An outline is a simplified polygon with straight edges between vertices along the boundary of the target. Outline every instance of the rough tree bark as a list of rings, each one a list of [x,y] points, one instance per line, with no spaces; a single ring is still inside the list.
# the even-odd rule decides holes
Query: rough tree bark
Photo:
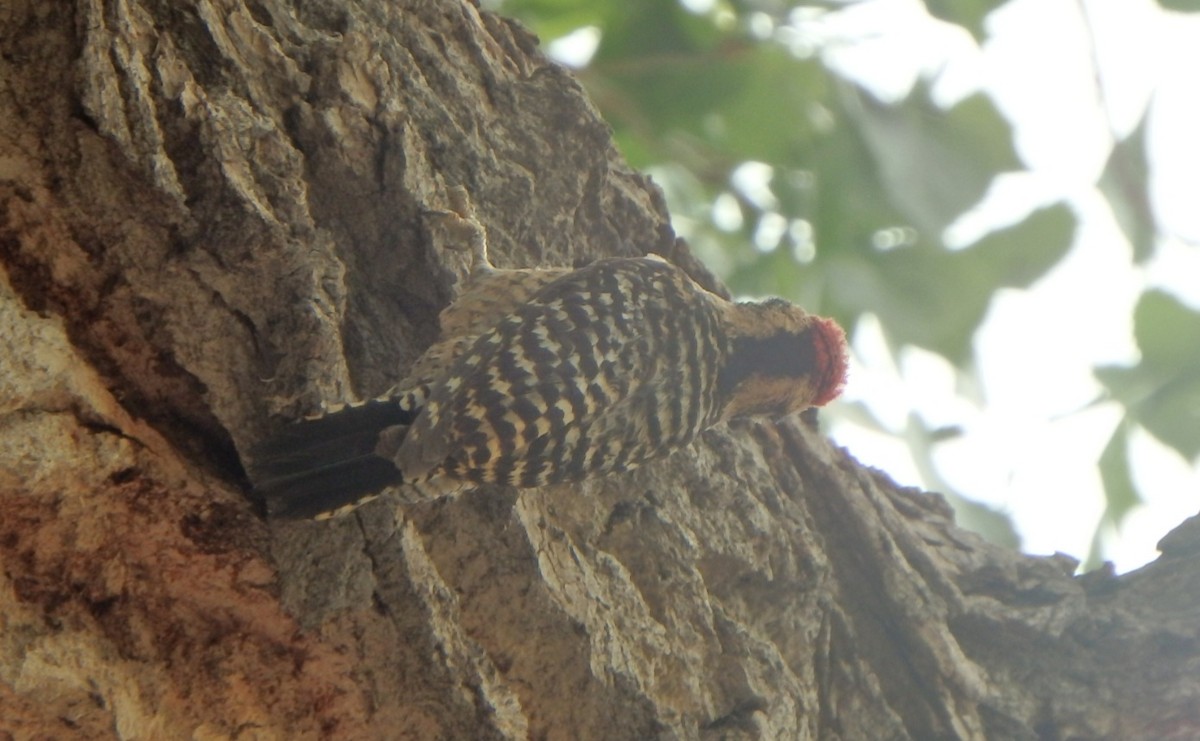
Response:
[[[6,0],[0,13],[0,738],[680,738],[1113,738],[1200,738],[1200,527],[1193,522],[1169,537],[1161,560],[1131,575],[1072,578],[1073,561],[1009,553],[955,527],[944,503],[862,467],[800,420],[712,431],[688,451],[637,472],[582,486],[515,493],[490,489],[408,508],[398,519],[385,501],[335,523],[268,523],[249,494],[238,454],[265,432],[269,420],[384,391],[433,336],[436,315],[463,274],[462,258],[425,229],[419,211],[444,206],[447,186],[464,185],[473,196],[500,266],[567,265],[613,254],[663,253],[713,283],[674,241],[658,190],[624,165],[576,81],[540,56],[533,38],[514,23],[455,0],[192,0]]]

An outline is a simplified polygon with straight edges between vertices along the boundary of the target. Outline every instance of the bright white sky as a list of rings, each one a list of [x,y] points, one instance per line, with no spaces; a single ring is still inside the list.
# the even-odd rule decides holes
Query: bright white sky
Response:
[[[958,29],[930,18],[917,0],[876,0],[856,6],[854,16],[872,21],[872,40],[839,49],[826,60],[885,95],[903,96],[921,73],[944,72],[937,90],[948,103],[980,87],[990,93],[1015,127],[1018,152],[1033,174],[1001,178],[978,212],[966,215],[948,231],[948,239],[976,234],[988,224],[1017,219],[1038,204],[1066,199],[1082,218],[1076,244],[1068,258],[1028,291],[1005,291],[998,295],[975,341],[985,404],[979,407],[956,393],[952,368],[938,357],[917,350],[890,359],[875,324],[866,321],[855,335],[857,359],[847,397],[864,401],[898,432],[914,408],[931,426],[960,425],[966,434],[935,449],[937,470],[956,490],[1011,514],[1028,553],[1064,552],[1083,559],[1105,504],[1096,463],[1122,413],[1113,403],[1083,409],[1102,391],[1091,372],[1094,365],[1137,361],[1131,321],[1134,303],[1147,286],[1162,287],[1200,308],[1200,248],[1174,241],[1160,245],[1159,254],[1145,269],[1134,268],[1131,249],[1095,186],[1114,140],[1135,128],[1148,102],[1155,205],[1159,220],[1178,233],[1200,240],[1200,136],[1200,96],[1196,95],[1200,55],[1199,19],[1162,11],[1153,0],[1013,0],[987,18],[990,38],[981,51]],[[1107,541],[1106,554],[1122,572],[1155,559],[1158,538],[1200,509],[1200,469],[1142,432],[1130,447],[1135,480],[1145,501]],[[887,471],[901,483],[924,485],[903,442],[844,423],[833,429],[834,437],[861,460]],[[1104,88],[1099,94],[1093,57],[1099,59]]]
[[[1094,365],[1134,363],[1138,358],[1131,327],[1134,303],[1147,287],[1165,288],[1200,309],[1200,247],[1168,240],[1146,268],[1134,267],[1131,250],[1096,185],[1115,138],[1135,129],[1148,105],[1154,204],[1160,224],[1200,244],[1200,237],[1200,17],[1168,13],[1151,0],[1012,0],[988,17],[989,39],[981,50],[962,29],[930,18],[919,0],[870,0],[850,6],[815,30],[826,37],[856,40],[823,48],[826,62],[867,85],[883,99],[901,99],[923,75],[935,79],[934,96],[946,105],[982,88],[1015,126],[1017,151],[1031,172],[1000,177],[983,204],[948,229],[948,243],[971,241],[989,228],[1021,219],[1038,205],[1066,200],[1082,219],[1072,253],[1028,291],[1005,290],[996,297],[975,342],[984,402],[980,405],[957,393],[953,368],[940,357],[916,349],[891,358],[876,321],[866,318],[853,334],[855,354],[846,399],[865,402],[894,432],[902,434],[910,413],[917,412],[931,427],[958,426],[965,434],[934,449],[937,472],[957,491],[1011,515],[1028,553],[1064,552],[1084,560],[1105,504],[1096,464],[1122,414],[1113,402],[1088,407],[1103,391],[1091,373]],[[1156,541],[1187,517],[1200,512],[1200,466],[1191,464],[1147,434],[1138,433],[1130,449],[1134,478],[1145,501],[1106,542],[1105,556],[1123,573],[1157,557]],[[904,441],[842,421],[834,424],[831,434],[862,462],[881,468],[902,484],[936,488],[935,482],[923,481]],[[586,64],[600,39],[596,29],[585,29],[550,45],[550,54],[569,64]],[[686,0],[684,4],[697,13],[711,12],[716,0]]]

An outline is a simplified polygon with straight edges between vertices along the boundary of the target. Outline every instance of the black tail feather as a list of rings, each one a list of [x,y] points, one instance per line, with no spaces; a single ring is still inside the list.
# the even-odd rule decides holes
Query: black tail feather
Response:
[[[342,409],[324,416],[292,424],[251,449],[249,471],[256,488],[266,499],[269,512],[275,516],[291,518],[310,518],[344,509],[372,498],[384,488],[402,482],[401,474],[390,461],[375,454],[378,437],[385,428],[410,424],[414,414],[401,410],[395,401],[381,400]]]

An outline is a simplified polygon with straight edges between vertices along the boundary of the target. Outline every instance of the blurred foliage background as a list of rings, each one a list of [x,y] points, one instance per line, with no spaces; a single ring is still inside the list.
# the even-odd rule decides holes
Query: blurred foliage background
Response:
[[[964,232],[960,218],[986,197],[997,175],[1026,169],[1014,145],[1014,129],[982,86],[952,91],[936,61],[899,93],[883,88],[839,54],[858,45],[880,41],[900,0],[795,4],[778,0],[504,0],[489,6],[520,19],[539,35],[551,55],[574,67],[632,165],[650,173],[667,194],[677,230],[739,295],[781,295],[837,320],[853,334],[867,316],[877,323],[894,358],[912,346],[943,356],[953,367],[959,392],[982,405],[987,394],[979,381],[973,340],[998,290],[1028,287],[1065,259],[1076,243],[1079,212],[1063,199]],[[1130,365],[1094,368],[1099,391],[1093,403],[1119,403],[1123,417],[1096,463],[1107,502],[1087,556],[1093,566],[1104,554],[1106,541],[1141,498],[1130,469],[1129,435],[1144,430],[1195,464],[1200,446],[1200,315],[1169,292],[1147,288],[1137,302],[1131,324],[1140,359]],[[1180,239],[1156,219],[1144,125],[1113,133],[1108,164],[1095,183],[1128,241],[1131,271],[1154,256],[1161,239]],[[971,502],[971,491],[957,492],[941,475],[932,452],[961,430],[930,424],[915,407],[902,430],[886,424],[863,401],[850,401],[831,411],[842,420],[904,438],[925,486],[948,495],[962,522],[1001,543],[1019,544],[1008,514]],[[961,30],[959,44],[988,44],[990,15],[1003,2],[968,0],[905,0],[908,11]],[[1197,11],[1197,2],[1164,2],[1168,10]],[[1096,95],[1103,104],[1104,82],[1096,70]]]

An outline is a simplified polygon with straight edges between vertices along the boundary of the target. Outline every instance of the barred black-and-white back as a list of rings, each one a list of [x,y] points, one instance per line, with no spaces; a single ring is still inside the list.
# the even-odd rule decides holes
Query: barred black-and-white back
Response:
[[[717,372],[728,345],[712,295],[697,286],[682,271],[657,258],[622,258],[600,261],[555,280],[473,342],[435,386],[393,460],[410,481],[445,476],[481,483],[497,483],[528,487],[586,478],[632,467],[684,445],[718,418]]]

